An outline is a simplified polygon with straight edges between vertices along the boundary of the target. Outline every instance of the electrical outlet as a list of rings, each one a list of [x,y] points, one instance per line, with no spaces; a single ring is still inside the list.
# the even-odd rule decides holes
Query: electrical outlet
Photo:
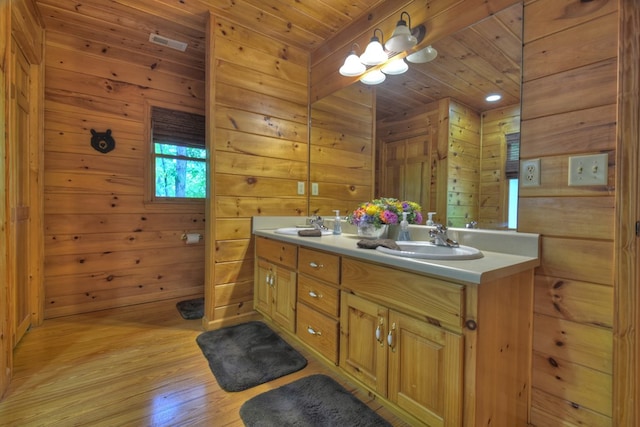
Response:
[[[319,194],[319,187],[318,183],[312,183],[311,186],[311,192],[313,196],[318,196]]]
[[[297,194],[300,195],[304,195],[305,193],[305,182],[301,181],[299,181],[297,187]]]
[[[608,176],[608,154],[600,154],[569,157],[568,186],[606,185]]]
[[[527,187],[540,186],[540,159],[532,159],[528,160],[522,160],[520,164],[520,182],[522,187]]]

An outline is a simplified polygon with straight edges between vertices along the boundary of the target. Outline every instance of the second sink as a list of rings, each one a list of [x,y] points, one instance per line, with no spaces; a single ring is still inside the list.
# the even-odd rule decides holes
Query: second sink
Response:
[[[400,251],[380,246],[375,249],[379,251],[391,255],[402,257],[421,259],[446,260],[468,260],[481,258],[484,256],[482,252],[475,248],[461,245],[458,247],[439,246],[427,241],[397,241],[396,244],[400,247]]]

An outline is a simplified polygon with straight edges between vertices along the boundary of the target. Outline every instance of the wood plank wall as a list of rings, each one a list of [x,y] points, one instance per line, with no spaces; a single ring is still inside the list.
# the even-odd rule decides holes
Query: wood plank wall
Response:
[[[313,195],[308,188],[310,200],[309,212],[329,217],[333,215],[333,210],[339,210],[342,216],[346,215],[362,202],[371,199],[374,194],[375,153],[374,144],[375,89],[360,83],[356,83],[313,103],[311,107],[310,156],[309,167],[310,185],[314,183],[318,185],[318,195]]]
[[[508,227],[508,182],[505,177],[505,167],[507,147],[505,134],[520,132],[520,104],[482,112],[482,136],[480,170],[478,224],[480,228],[503,229]]]
[[[613,249],[614,223],[617,71],[618,1],[604,0],[595,2],[539,0],[525,3],[524,24],[523,103],[522,110],[521,159],[541,158],[541,186],[520,188],[519,231],[541,233],[541,265],[535,275],[535,292],[531,422],[537,426],[566,426],[573,425],[612,426],[613,273],[614,265]],[[569,187],[567,181],[569,156],[589,153],[609,153],[609,178],[606,186]]]
[[[438,185],[444,186],[446,181],[446,170],[447,132],[440,136],[440,128],[442,109],[448,109],[448,100],[427,104],[421,111],[415,110],[376,122],[376,136],[378,143],[376,148],[380,153],[379,180],[380,196],[396,197],[415,201],[421,204],[423,215],[426,221],[428,211],[438,213]],[[443,204],[439,215],[434,216],[434,221],[444,223],[446,214]],[[440,196],[444,202],[444,195]],[[441,108],[441,104],[447,105]]]
[[[122,23],[108,10],[89,8],[76,10],[66,4],[40,5],[43,14],[53,14],[55,25],[48,26],[46,39],[45,150],[45,317],[52,317],[183,296],[202,295],[204,280],[204,243],[186,246],[181,237],[184,232],[204,233],[205,204],[145,204],[149,118],[147,111],[151,104],[205,113],[205,48],[192,38],[186,53],[182,54],[133,38],[149,31],[128,31],[127,25],[136,25],[135,18]],[[131,38],[96,40],[90,28],[71,23],[73,13],[89,13],[93,19],[109,22]],[[110,128],[116,143],[115,150],[103,155],[90,146],[91,128],[101,133]],[[156,22],[171,37],[171,22]],[[204,21],[194,21],[192,25],[204,34]],[[132,9],[121,13],[134,17],[140,12]],[[148,46],[143,55],[133,46]],[[176,34],[174,38],[183,39],[186,35]]]
[[[11,26],[10,15],[10,2],[0,2],[0,9],[0,145],[0,159],[1,163],[0,184],[0,230],[0,399],[8,387],[11,378],[13,365],[12,361],[13,351],[10,335],[11,327],[9,316],[10,310],[8,283],[8,270],[7,257],[10,247],[8,230],[5,225],[9,217],[7,201],[7,179],[5,171],[7,167],[6,146],[6,125],[5,114],[8,107],[7,91],[8,75],[8,53],[10,49],[10,30]]]
[[[210,217],[213,222],[207,236],[213,244],[210,250],[213,259],[209,259],[206,288],[208,304],[205,310],[204,326],[213,329],[225,323],[237,323],[253,313],[253,283],[254,259],[251,217],[263,215],[307,216],[308,210],[308,195],[297,195],[298,181],[307,183],[309,170],[308,121],[308,53],[269,38],[252,30],[212,16],[210,25],[211,51],[211,84],[209,89],[212,138],[211,166],[213,170]]]
[[[466,223],[478,219],[478,204],[480,181],[480,166],[481,122],[479,113],[453,99],[449,99],[449,134],[447,160],[448,158],[447,215],[446,227],[465,227]]]
[[[479,218],[478,204],[480,183],[481,118],[479,113],[453,99],[444,99],[425,106],[424,111],[402,117],[398,116],[377,123],[378,140],[381,145],[381,190],[391,193],[399,192],[421,202],[426,220],[426,213],[430,211],[435,212],[434,221],[445,224],[449,227],[464,227],[466,223]]]

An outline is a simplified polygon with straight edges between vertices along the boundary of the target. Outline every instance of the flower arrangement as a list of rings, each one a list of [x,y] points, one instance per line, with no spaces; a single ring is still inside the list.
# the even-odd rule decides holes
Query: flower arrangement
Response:
[[[417,203],[410,201],[400,201],[394,198],[379,198],[360,204],[347,218],[348,222],[357,226],[364,224],[371,224],[378,228],[386,224],[398,224],[402,219],[402,212],[407,212],[407,221],[411,224],[420,224],[423,220],[421,212],[421,206]]]

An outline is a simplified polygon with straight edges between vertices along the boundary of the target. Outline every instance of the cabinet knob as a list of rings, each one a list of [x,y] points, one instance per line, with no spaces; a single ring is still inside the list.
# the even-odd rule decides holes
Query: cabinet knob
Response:
[[[470,319],[465,322],[465,326],[470,330],[472,330],[472,331],[477,329],[477,325],[476,321]]]
[[[313,261],[309,263],[310,267],[317,269],[318,268],[323,268],[324,266],[323,264],[319,264],[315,262],[313,262]]]
[[[308,326],[307,330],[309,334],[313,335],[320,336],[322,335],[321,331],[316,331],[310,326]]]
[[[322,294],[317,293],[314,291],[309,291],[308,294],[311,298],[322,298]]]

